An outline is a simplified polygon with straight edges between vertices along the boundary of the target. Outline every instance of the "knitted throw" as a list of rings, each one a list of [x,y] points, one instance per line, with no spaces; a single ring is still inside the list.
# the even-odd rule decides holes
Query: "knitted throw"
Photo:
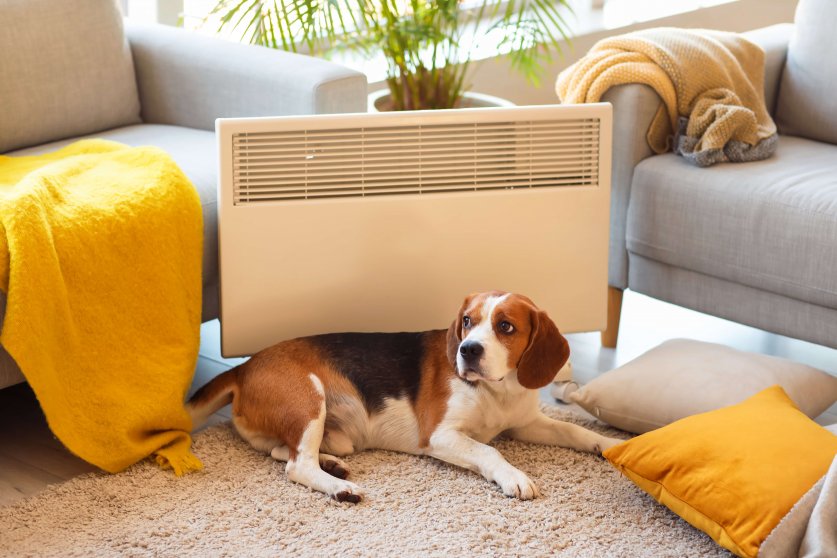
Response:
[[[600,40],[583,58],[562,72],[557,79],[556,91],[563,103],[598,102],[607,90],[615,86],[632,83],[647,84],[660,96],[662,103],[647,133],[647,142],[656,153],[663,153],[671,149],[701,167],[724,161],[748,161],[764,159],[772,155],[777,145],[776,127],[767,110],[764,98],[764,52],[760,47],[734,33],[704,30],[656,28]]]
[[[52,431],[73,453],[108,472],[117,472],[150,455],[179,474],[202,467],[190,449],[191,421],[182,404],[197,361],[201,308],[202,213],[196,189],[166,153],[154,147],[131,148],[103,140],[82,140],[50,154],[27,157],[0,157],[0,287],[8,296],[0,341],[15,360],[37,396]]]

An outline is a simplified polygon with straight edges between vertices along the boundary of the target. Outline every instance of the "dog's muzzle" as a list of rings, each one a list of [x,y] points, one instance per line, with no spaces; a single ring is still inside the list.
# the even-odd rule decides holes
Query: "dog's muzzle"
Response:
[[[457,373],[463,379],[469,382],[477,382],[478,380],[495,381],[499,381],[492,378],[488,377],[480,364],[485,351],[481,343],[474,341],[465,341],[459,347],[459,353],[463,367],[457,366]]]
[[[467,367],[475,369],[478,368],[478,364],[484,353],[484,347],[479,342],[471,341],[464,341],[459,348],[459,353]]]

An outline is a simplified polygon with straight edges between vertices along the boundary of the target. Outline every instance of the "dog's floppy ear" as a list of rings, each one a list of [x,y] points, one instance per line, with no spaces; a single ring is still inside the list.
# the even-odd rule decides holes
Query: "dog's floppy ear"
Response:
[[[450,326],[447,333],[447,356],[451,365],[456,368],[458,348],[462,340],[462,322],[464,314],[475,294],[469,294],[464,300],[460,308],[457,316]]]
[[[521,357],[518,366],[518,381],[523,387],[531,389],[538,389],[550,383],[568,359],[570,354],[570,349],[567,341],[560,333],[557,327],[544,311],[533,309],[531,317],[532,323],[532,330],[528,346]]]

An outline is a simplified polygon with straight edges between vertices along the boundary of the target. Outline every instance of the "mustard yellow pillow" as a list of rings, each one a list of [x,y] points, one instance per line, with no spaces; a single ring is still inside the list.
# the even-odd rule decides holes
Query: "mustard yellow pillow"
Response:
[[[604,452],[604,457],[642,489],[695,527],[705,532],[721,545],[739,556],[755,558],[763,541],[797,501],[826,473],[837,452],[837,437],[811,420],[797,408],[781,387],[773,386],[735,405],[685,418],[617,445]]]

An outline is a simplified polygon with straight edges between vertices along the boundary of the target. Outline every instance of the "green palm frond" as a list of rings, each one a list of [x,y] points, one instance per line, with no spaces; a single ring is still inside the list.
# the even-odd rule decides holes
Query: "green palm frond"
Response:
[[[219,30],[228,30],[250,43],[297,52],[303,45],[308,52],[326,55],[335,50],[352,50],[368,55],[382,53],[387,62],[387,81],[396,109],[427,108],[449,108],[455,105],[464,90],[464,81],[474,48],[473,41],[465,39],[466,33],[476,31],[478,36],[494,32],[502,35],[499,45],[503,51],[508,51],[512,66],[534,84],[539,83],[544,65],[551,60],[553,51],[561,55],[561,43],[569,40],[569,26],[564,15],[571,12],[566,0],[484,0],[466,10],[461,10],[461,0],[219,0],[211,13],[220,17]]]

